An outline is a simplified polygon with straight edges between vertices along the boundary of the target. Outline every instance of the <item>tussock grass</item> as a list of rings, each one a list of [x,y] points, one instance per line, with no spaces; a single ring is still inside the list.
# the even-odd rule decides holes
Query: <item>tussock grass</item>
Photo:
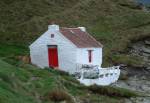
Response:
[[[56,102],[66,101],[68,103],[73,103],[73,101],[71,97],[68,93],[65,93],[67,92],[63,90],[56,88],[58,89],[54,89],[49,92],[46,94],[45,93],[44,99],[46,100],[50,100]]]

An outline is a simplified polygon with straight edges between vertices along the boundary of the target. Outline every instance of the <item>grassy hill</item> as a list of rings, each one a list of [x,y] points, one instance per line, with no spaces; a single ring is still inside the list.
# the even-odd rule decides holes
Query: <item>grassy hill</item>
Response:
[[[61,103],[61,101],[67,101],[64,103],[78,103],[80,102],[85,103],[88,101],[91,103],[122,103],[126,97],[127,98],[138,96],[137,94],[131,91],[129,91],[125,89],[108,87],[99,87],[95,86],[91,87],[86,87],[78,83],[75,79],[64,72],[57,71],[50,69],[41,70],[41,69],[35,67],[28,64],[22,64],[18,67],[12,65],[3,61],[4,60],[0,60],[0,103]]]
[[[29,64],[26,64],[18,59],[18,56],[25,56],[29,55],[28,45],[43,33],[47,29],[47,25],[54,22],[62,26],[70,27],[83,26],[87,27],[87,30],[99,41],[104,45],[104,66],[111,65],[115,63],[124,63],[129,65],[138,66],[140,61],[139,58],[131,56],[126,53],[127,48],[133,41],[144,38],[148,37],[150,32],[150,13],[146,12],[142,10],[134,3],[129,0],[124,1],[122,0],[55,0],[13,0],[0,0],[0,103],[51,103],[64,100],[69,103],[74,102],[79,100],[85,103],[89,101],[92,103],[110,103],[122,103],[125,97],[129,97],[136,96],[136,94],[122,89],[117,89],[109,87],[105,88],[101,87],[97,87],[87,88],[80,84],[73,78],[62,72],[54,71],[49,69],[41,70]]]
[[[16,43],[29,45],[47,29],[47,25],[53,22],[57,23],[61,26],[73,27],[80,26],[85,26],[90,33],[99,41],[104,45],[104,65],[107,66],[111,63],[125,63],[133,65],[139,64],[137,57],[136,59],[125,54],[121,54],[127,47],[131,42],[131,41],[143,38],[149,36],[150,30],[150,13],[146,12],[142,10],[134,3],[130,0],[123,1],[121,0],[83,0],[85,1],[79,0],[40,0],[32,1],[28,0],[24,1],[16,0],[1,0],[0,3],[0,37],[1,35],[0,41],[4,43],[10,43],[14,42]],[[126,58],[123,61],[122,58]]]

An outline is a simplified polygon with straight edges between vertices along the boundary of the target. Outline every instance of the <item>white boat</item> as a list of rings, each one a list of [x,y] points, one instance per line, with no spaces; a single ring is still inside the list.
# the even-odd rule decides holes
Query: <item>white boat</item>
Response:
[[[81,68],[79,72],[78,70],[78,74],[80,75],[76,76],[77,78],[77,80],[81,81],[79,82],[87,86],[94,85],[94,84],[99,85],[106,86],[111,84],[115,82],[119,79],[120,73],[120,71],[119,66],[115,66],[106,68],[102,68],[98,67],[94,66],[96,67],[85,68]]]

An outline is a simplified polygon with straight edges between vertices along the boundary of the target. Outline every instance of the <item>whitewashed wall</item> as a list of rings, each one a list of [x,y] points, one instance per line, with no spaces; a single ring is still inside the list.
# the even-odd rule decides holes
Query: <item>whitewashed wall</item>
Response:
[[[59,67],[60,69],[68,72],[73,73],[77,70],[77,64],[90,64],[97,65],[101,66],[102,62],[102,48],[77,48],[72,42],[62,35],[59,31],[59,26],[55,25],[51,25],[53,26],[49,26],[48,32],[47,30],[41,37],[40,37],[34,42],[30,45],[30,52],[31,60],[32,64],[36,65],[42,68],[47,67],[49,67],[48,54],[48,45],[57,45],[58,53],[58,57]],[[89,63],[88,56],[88,51],[86,50],[93,50],[92,61],[93,62]],[[51,38],[51,34],[53,34],[55,35],[54,38]]]
[[[77,53],[77,63],[82,64],[88,64],[99,65],[101,68],[102,60],[102,48],[78,48]],[[89,61],[88,54],[88,50],[93,50],[92,53],[92,61],[90,64]]]
[[[60,69],[71,73],[73,73],[75,71],[76,67],[76,51],[77,49],[75,45],[73,44],[62,35],[59,31],[51,30],[50,29],[46,32],[38,39],[32,44],[31,44],[30,48],[31,62],[36,65],[42,68],[47,67],[49,66],[48,57],[48,49],[47,45],[57,45],[58,47],[58,56],[59,68],[62,68]],[[56,36],[53,38],[51,38],[50,35],[53,34]]]

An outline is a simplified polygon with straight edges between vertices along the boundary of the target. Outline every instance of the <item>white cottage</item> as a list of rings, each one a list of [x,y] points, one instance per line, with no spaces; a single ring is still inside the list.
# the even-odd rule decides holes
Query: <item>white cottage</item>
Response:
[[[30,52],[31,60],[32,64],[36,65],[42,68],[47,67],[51,67],[69,72],[69,73],[73,73],[77,71],[83,64],[90,65],[96,65],[100,67],[101,67],[102,61],[102,44],[97,41],[86,31],[85,27],[69,28],[62,28],[57,25],[53,24],[55,25],[50,25],[48,26],[48,30],[42,35],[34,42],[30,45]]]
[[[104,68],[101,67],[102,61],[102,44],[95,40],[91,35],[87,33],[86,29],[84,27],[70,28],[60,28],[59,25],[49,25],[47,31],[42,35],[34,42],[30,45],[30,52],[31,60],[32,64],[36,65],[42,68],[48,67],[52,67],[56,69],[62,70],[70,73],[71,74],[76,74],[76,78],[82,83],[88,86],[91,85],[95,84],[100,85],[108,85],[117,81],[119,77],[120,73],[120,71],[119,66]]]

